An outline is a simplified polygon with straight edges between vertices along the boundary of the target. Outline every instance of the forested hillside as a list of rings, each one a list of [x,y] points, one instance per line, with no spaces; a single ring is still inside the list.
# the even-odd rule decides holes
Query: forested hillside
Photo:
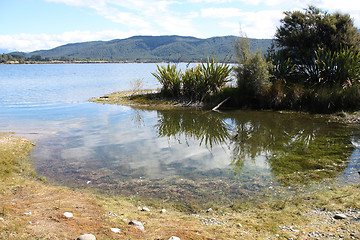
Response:
[[[119,39],[108,41],[98,41],[68,44],[48,50],[42,50],[24,54],[23,56],[29,58],[31,57],[39,59],[39,55],[42,59],[73,60],[93,60],[118,61],[141,62],[150,62],[173,61],[193,62],[210,57],[215,56],[217,61],[228,60],[232,58],[235,54],[234,45],[237,37],[233,36],[215,37],[205,39],[201,39],[193,37],[171,36],[135,36],[127,39]],[[271,39],[250,39],[251,43],[251,50],[261,49],[264,53],[271,44]]]

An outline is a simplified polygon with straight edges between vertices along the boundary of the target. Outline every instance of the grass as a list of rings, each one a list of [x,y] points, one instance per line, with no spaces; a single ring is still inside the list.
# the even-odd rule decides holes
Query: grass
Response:
[[[151,207],[151,212],[138,211],[138,207],[142,207],[142,203],[138,201],[131,201],[121,197],[101,195],[79,190],[70,189],[62,186],[51,185],[36,175],[28,156],[33,147],[32,143],[24,139],[8,134],[0,134],[0,169],[1,173],[0,190],[0,239],[75,239],[80,235],[86,233],[92,233],[99,239],[167,239],[174,235],[184,239],[286,239],[290,238],[305,239],[316,239],[308,236],[319,234],[324,238],[337,239],[341,236],[346,239],[360,237],[360,183],[346,186],[333,186],[315,191],[301,191],[285,199],[273,199],[258,204],[239,202],[230,207],[214,208],[214,211],[208,212],[204,209],[195,214],[180,213],[169,208],[167,213],[160,213],[160,208]],[[145,232],[139,231],[126,223],[131,220],[139,220],[145,225]],[[347,214],[349,218],[342,220],[333,220],[333,214],[341,212]],[[72,212],[75,216],[71,219],[66,219],[61,216],[65,212]],[[121,228],[121,233],[115,234],[109,230],[113,227]]]
[[[193,102],[182,101],[178,99],[164,97],[157,88],[153,90],[142,90],[136,93],[135,95],[133,91],[124,91],[116,92],[99,97],[90,99],[89,101],[92,102],[104,104],[112,104],[123,105],[136,106],[136,108],[143,109],[154,110],[177,109],[183,107],[193,107],[197,108],[206,106],[204,104],[192,103]]]

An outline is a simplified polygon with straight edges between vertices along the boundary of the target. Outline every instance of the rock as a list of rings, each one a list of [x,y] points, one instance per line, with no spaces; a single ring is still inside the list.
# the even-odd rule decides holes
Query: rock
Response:
[[[144,206],[145,207],[142,207],[141,211],[151,212],[150,211],[150,209]]]
[[[140,221],[133,220],[131,221],[127,224],[135,226],[137,228],[142,231],[145,231],[145,229],[143,225]]]
[[[25,212],[24,215],[31,215],[33,213],[31,212]]]
[[[115,233],[120,233],[120,229],[118,228],[110,228],[111,231]]]
[[[335,214],[334,219],[345,219],[348,217],[344,214]]]
[[[210,208],[205,211],[208,213],[214,211],[211,209],[213,208]]]
[[[163,209],[159,212],[163,214],[167,213],[167,210],[166,209]]]
[[[180,240],[180,238],[175,236],[173,236],[168,239],[170,240]]]
[[[72,218],[73,216],[74,215],[70,212],[65,212],[64,214],[63,212],[63,217],[66,218]]]
[[[3,222],[5,222],[5,219],[1,217],[0,216],[0,221]]]
[[[80,236],[76,239],[79,240],[96,240],[96,237],[92,234],[85,234]]]
[[[236,226],[240,228],[242,228],[243,227],[241,223],[237,223]]]
[[[128,220],[129,219],[124,219],[126,218],[122,219],[123,222],[127,222]]]

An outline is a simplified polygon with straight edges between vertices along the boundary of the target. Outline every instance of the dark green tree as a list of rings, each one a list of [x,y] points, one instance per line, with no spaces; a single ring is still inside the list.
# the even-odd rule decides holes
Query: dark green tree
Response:
[[[300,64],[306,64],[314,58],[314,51],[320,48],[332,51],[337,51],[343,47],[353,47],[358,50],[360,49],[360,35],[358,30],[355,26],[349,14],[344,14],[338,13],[330,14],[313,6],[309,6],[305,11],[288,11],[284,12],[285,16],[281,21],[281,26],[276,30],[275,39],[278,47],[285,51],[286,55],[295,61]]]

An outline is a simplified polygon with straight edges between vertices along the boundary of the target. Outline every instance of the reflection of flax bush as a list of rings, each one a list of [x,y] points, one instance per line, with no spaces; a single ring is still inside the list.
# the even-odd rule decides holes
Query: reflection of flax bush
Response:
[[[152,73],[162,85],[162,92],[173,97],[183,97],[195,101],[202,101],[209,95],[218,93],[223,86],[231,80],[229,78],[231,70],[230,66],[226,63],[219,64],[214,61],[214,57],[210,60],[208,58],[206,63],[202,62],[197,67],[186,69],[184,73],[180,70],[176,70],[176,65],[172,65],[169,63],[167,67],[163,66],[157,66],[158,69],[156,73]]]
[[[156,128],[159,136],[163,137],[165,136],[169,137],[173,137],[180,141],[182,135],[186,137],[184,139],[191,138],[199,141],[199,145],[203,144],[210,149],[214,146],[226,143],[230,137],[229,131],[230,127],[224,120],[215,115],[210,112],[205,113],[201,112],[188,112],[186,111],[181,113],[177,112],[167,111],[159,111],[160,115]]]

